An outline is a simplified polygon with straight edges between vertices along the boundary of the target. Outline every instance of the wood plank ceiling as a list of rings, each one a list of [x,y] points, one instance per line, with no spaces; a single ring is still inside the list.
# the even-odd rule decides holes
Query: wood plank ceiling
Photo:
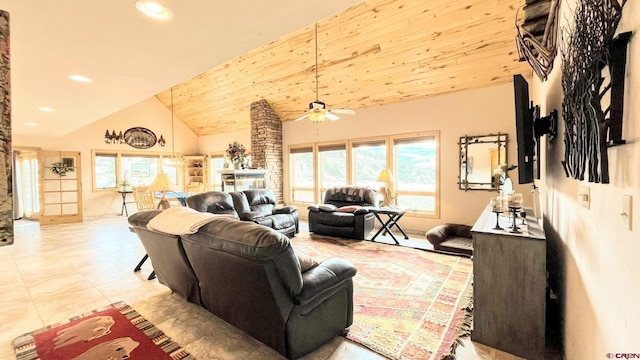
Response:
[[[490,86],[512,81],[512,74],[521,73],[530,76],[531,70],[526,62],[519,62],[515,42],[515,17],[524,0],[374,0],[363,2],[318,23],[318,48],[319,98],[330,108],[347,108],[356,109],[417,99],[451,92]],[[315,100],[315,24],[231,60],[173,87],[174,113],[199,136],[250,128],[250,103],[265,98],[284,122],[304,114],[310,101]],[[170,89],[156,95],[167,107],[171,107]]]

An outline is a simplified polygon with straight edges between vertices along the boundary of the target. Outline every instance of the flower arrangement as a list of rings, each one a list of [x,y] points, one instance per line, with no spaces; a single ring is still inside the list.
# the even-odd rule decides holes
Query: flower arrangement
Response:
[[[72,171],[73,169],[71,166],[64,162],[57,162],[51,164],[51,172],[60,177],[66,176],[66,173]]]
[[[232,162],[236,162],[243,163],[245,157],[246,147],[237,141],[232,142],[234,143],[230,143],[226,152]]]

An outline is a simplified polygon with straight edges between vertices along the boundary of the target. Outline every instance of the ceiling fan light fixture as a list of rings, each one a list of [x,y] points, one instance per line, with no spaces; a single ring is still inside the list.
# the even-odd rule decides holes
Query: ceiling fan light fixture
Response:
[[[310,119],[312,123],[318,124],[324,122],[324,121],[326,118],[325,113],[321,111],[312,111],[307,115],[309,115],[309,119]]]
[[[163,21],[173,19],[173,12],[166,7],[154,1],[144,0],[138,0],[135,4],[136,8],[145,15],[154,19]]]

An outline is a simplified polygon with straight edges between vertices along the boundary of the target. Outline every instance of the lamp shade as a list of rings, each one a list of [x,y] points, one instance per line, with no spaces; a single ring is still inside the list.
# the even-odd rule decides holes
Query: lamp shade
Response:
[[[325,113],[321,111],[310,111],[309,113],[309,117],[312,123],[320,123],[324,122],[325,118]]]
[[[380,182],[391,183],[395,181],[391,171],[387,168],[383,169],[382,169],[376,181]]]
[[[158,192],[163,192],[170,191],[174,189],[174,185],[170,177],[166,173],[158,173],[149,187],[149,191]]]

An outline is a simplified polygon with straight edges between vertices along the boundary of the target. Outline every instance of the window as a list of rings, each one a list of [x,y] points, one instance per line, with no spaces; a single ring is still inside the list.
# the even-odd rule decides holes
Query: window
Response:
[[[329,187],[342,186],[347,184],[346,158],[346,144],[337,144],[335,145],[322,145],[318,147],[318,154],[319,182],[320,197],[323,198],[324,191]]]
[[[437,165],[437,140],[435,136],[427,136],[393,139],[393,145],[395,176],[396,183],[395,186],[398,205],[424,212],[431,213],[436,213]]]
[[[95,164],[94,168],[95,176],[95,187],[99,189],[114,188],[117,186],[116,168],[116,154],[95,154]]]
[[[121,180],[126,179],[131,186],[143,186],[151,184],[160,168],[167,174],[176,185],[180,184],[177,165],[177,160],[168,155],[158,154],[153,154],[127,153],[115,151],[93,151],[93,179],[94,191],[100,190],[115,189]]]
[[[293,148],[289,150],[290,156],[291,199],[293,202],[306,203],[311,203],[315,202],[314,195],[314,156],[313,147],[302,147],[298,148]]]
[[[367,186],[377,189],[382,185],[377,180],[381,170],[387,168],[391,169],[395,180],[390,186],[394,190],[398,206],[409,208],[413,214],[424,214],[424,216],[439,216],[439,203],[438,158],[439,132],[425,132],[402,135],[394,135],[375,138],[348,140],[343,143],[295,145],[289,147],[290,202],[295,203],[322,203],[324,190],[329,187],[353,184],[360,186]]]
[[[222,190],[221,178],[221,174],[218,173],[219,170],[223,170],[225,161],[224,154],[209,154],[210,163],[209,164],[211,184],[211,190],[220,191]]]
[[[387,168],[387,161],[386,156],[387,150],[386,143],[383,139],[379,141],[361,142],[352,144],[353,180],[353,184],[360,186],[369,186],[376,189],[381,185],[376,181],[381,169]]]

